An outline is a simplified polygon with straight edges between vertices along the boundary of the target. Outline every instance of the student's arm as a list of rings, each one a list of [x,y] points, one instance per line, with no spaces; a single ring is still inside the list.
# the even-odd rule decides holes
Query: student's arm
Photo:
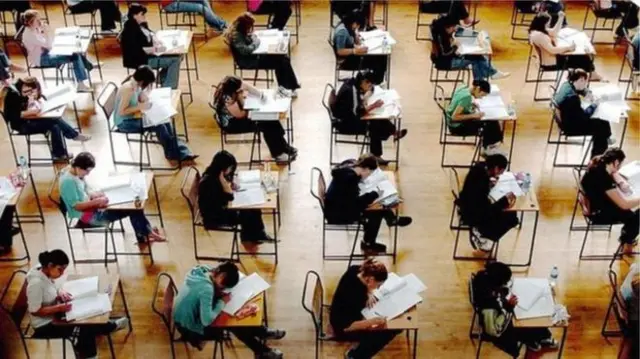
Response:
[[[383,326],[386,324],[386,319],[379,317],[374,318],[355,321],[348,327],[344,329],[344,332],[349,332],[354,331],[365,330],[370,329],[374,327]]]
[[[591,116],[595,111],[597,104],[593,104],[583,110],[580,98],[578,95],[574,96],[567,97],[561,106],[562,109],[561,114],[563,116],[571,116],[577,121],[588,121]]]
[[[573,42],[571,45],[563,46],[557,46],[552,43],[551,37],[547,35],[542,33],[538,33],[533,43],[545,51],[552,54],[556,55],[565,53],[571,51],[575,50],[575,45]]]
[[[245,81],[243,81],[242,84],[242,89],[246,91],[250,94],[257,96],[261,96],[262,94],[262,92],[258,89],[249,83],[248,83]]]
[[[606,191],[607,196],[622,210],[630,210],[640,206],[640,197],[630,199],[624,198],[617,188],[613,188]]]
[[[451,117],[453,121],[479,120],[485,115],[481,112],[477,112],[469,114],[464,114],[464,108],[460,105],[458,105],[454,111]]]
[[[129,116],[133,115],[134,119],[138,115],[140,115],[144,105],[139,102],[137,106],[129,106],[130,101],[132,96],[134,96],[134,91],[128,86],[123,86],[120,92],[120,99],[119,106],[117,110],[119,116]]]
[[[491,336],[495,337],[499,337],[506,329],[510,323],[512,318],[511,314],[496,310],[497,309],[485,309],[480,312],[483,318],[484,325],[484,329],[485,333]]]
[[[221,312],[223,308],[225,303],[221,300],[216,300],[214,304],[214,294],[213,285],[207,288],[209,289],[204,290],[200,293],[199,300],[199,311],[202,325],[206,327],[206,326],[210,326]]]
[[[225,105],[230,114],[236,119],[244,119],[248,117],[248,111],[245,110],[241,108],[237,100],[232,102],[226,102]]]
[[[77,188],[74,181],[68,180],[62,182],[60,190],[61,194],[64,194],[63,201],[64,199],[65,204],[72,207],[76,210],[82,212],[104,207],[105,203],[105,200],[101,198],[87,201],[82,201],[82,198],[77,197]]]
[[[552,27],[547,27],[546,29],[550,36],[555,37],[557,37],[557,35],[562,28],[564,22],[565,16],[564,12],[560,11],[558,14],[558,18],[556,24]]]
[[[42,286],[37,282],[29,283],[27,287],[27,299],[28,311],[32,314],[38,316],[44,317],[53,315],[57,313],[62,313],[66,312],[71,309],[71,304],[67,303],[65,304],[61,304],[44,306],[42,305],[44,298],[44,292]]]
[[[259,43],[259,39],[256,38],[257,41],[247,41],[246,37],[237,32],[232,35],[232,42],[231,44],[238,53],[239,54],[244,56],[253,54],[254,51],[259,47]]]

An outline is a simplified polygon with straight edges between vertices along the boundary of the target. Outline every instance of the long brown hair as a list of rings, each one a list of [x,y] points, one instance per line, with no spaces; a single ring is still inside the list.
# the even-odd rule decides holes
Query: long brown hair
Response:
[[[38,95],[37,94],[36,99],[40,99],[42,96],[42,90],[41,85],[39,81],[36,77],[27,77],[20,79],[16,82],[15,86],[18,91],[22,97],[22,88],[25,87],[32,88],[36,90]]]
[[[588,171],[600,167],[604,167],[609,164],[613,163],[616,161],[623,162],[626,156],[623,150],[617,147],[612,147],[608,149],[601,155],[593,157],[588,165]]]
[[[364,277],[372,277],[378,282],[384,282],[388,277],[388,272],[386,266],[382,263],[373,258],[368,258],[370,259],[365,260],[360,267],[359,272]]]
[[[237,17],[228,29],[225,35],[226,40],[231,43],[233,35],[237,32],[245,36],[248,34],[250,29],[254,27],[255,20],[251,13],[246,12],[241,15]]]
[[[217,111],[221,110],[225,104],[224,97],[234,95],[242,86],[242,81],[239,77],[235,76],[226,76],[218,85],[216,89],[214,94],[213,103]]]

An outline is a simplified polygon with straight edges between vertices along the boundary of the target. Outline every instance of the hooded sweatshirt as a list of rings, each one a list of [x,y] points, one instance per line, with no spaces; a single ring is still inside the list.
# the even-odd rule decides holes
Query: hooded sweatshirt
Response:
[[[224,302],[220,299],[215,299],[215,287],[210,274],[213,267],[206,265],[197,265],[188,273],[174,305],[174,320],[177,325],[185,329],[199,334],[204,336],[204,329],[212,324],[224,307]]]
[[[42,272],[40,266],[31,269],[27,274],[27,288],[26,292],[27,298],[28,310],[31,315],[31,324],[35,329],[48,324],[53,320],[53,316],[39,316],[32,314],[44,306],[48,306],[56,304],[56,300],[58,293],[55,283]]]
[[[329,224],[340,224],[351,223],[358,220],[365,209],[378,198],[377,192],[369,192],[361,195],[359,185],[361,178],[353,169],[354,160],[346,160],[331,171],[332,180],[326,193],[325,198],[325,215]]]

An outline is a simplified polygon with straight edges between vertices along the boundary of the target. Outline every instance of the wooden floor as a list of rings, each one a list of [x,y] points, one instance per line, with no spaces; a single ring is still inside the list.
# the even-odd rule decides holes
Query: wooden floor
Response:
[[[467,292],[468,276],[482,267],[482,262],[452,261],[453,236],[448,227],[451,204],[447,173],[440,168],[439,112],[432,98],[432,86],[429,82],[429,43],[414,41],[416,4],[408,1],[393,1],[389,16],[390,30],[398,42],[392,58],[391,84],[402,96],[404,122],[410,134],[402,141],[399,186],[405,200],[401,212],[414,217],[413,225],[400,231],[398,262],[389,269],[401,273],[415,272],[429,287],[418,310],[420,323],[418,358],[461,358],[474,356],[475,347],[467,336],[471,315]],[[546,145],[549,117],[548,104],[532,102],[533,85],[523,84],[528,45],[509,39],[511,1],[483,1],[479,8],[480,28],[488,31],[494,44],[494,62],[500,70],[513,73],[511,77],[498,83],[502,90],[511,92],[519,113],[512,169],[531,172],[542,209],[533,263],[522,275],[546,277],[553,264],[559,265],[558,301],[567,306],[571,318],[564,358],[615,358],[619,340],[605,341],[599,332],[610,295],[607,278],[607,262],[578,261],[582,232],[569,233],[569,223],[576,192],[571,169],[552,168],[553,147]],[[272,344],[283,350],[287,358],[313,358],[313,323],[299,304],[305,272],[312,269],[321,273],[329,300],[347,262],[323,262],[321,255],[321,211],[309,192],[309,171],[315,165],[328,172],[329,123],[320,102],[325,82],[332,82],[334,59],[328,42],[328,3],[304,2],[300,42],[292,48],[292,62],[303,87],[294,105],[295,145],[301,152],[290,173],[281,169],[283,210],[279,266],[274,266],[272,258],[243,258],[243,264],[247,272],[257,271],[271,283],[268,314],[272,325],[289,331],[285,339]],[[115,347],[118,358],[170,358],[169,345],[162,321],[149,310],[157,273],[168,272],[179,282],[195,263],[188,208],[178,189],[185,171],[157,175],[168,243],[154,245],[155,265],[136,257],[122,259],[107,270],[120,273],[132,315],[134,334],[125,339],[123,334],[114,335]],[[201,156],[198,166],[202,171],[219,148],[219,135],[207,104],[209,87],[232,71],[232,59],[221,39],[197,42],[200,80],[195,82],[195,100],[187,109],[191,148]],[[34,174],[47,225],[31,224],[24,226],[32,259],[42,250],[59,248],[69,251],[61,214],[47,198],[47,191],[55,176],[51,168],[35,169]],[[68,143],[75,154],[85,149],[97,155],[97,174],[114,171],[104,119],[89,101],[80,97],[83,128],[95,138],[86,144]],[[515,230],[502,240],[500,257],[505,260],[523,261],[532,231],[532,219],[527,219],[519,236]],[[117,43],[112,39],[99,42],[106,66],[104,83],[125,78]],[[599,44],[596,67],[609,78],[616,80],[622,57],[622,49]],[[640,158],[638,106],[634,102],[624,147],[631,160]],[[24,358],[6,318],[2,317],[3,358]],[[58,358],[62,356],[58,341],[29,343],[32,358]],[[200,234],[201,250],[226,254],[231,245],[228,237]],[[613,252],[619,229],[614,229],[609,239],[599,232],[586,250]],[[230,21],[245,9],[242,1],[216,1],[216,11]],[[404,358],[409,356],[404,336],[399,336],[378,358]],[[79,253],[99,255],[103,252],[100,238],[75,239]],[[0,169],[7,173],[13,166],[9,142],[2,129]],[[584,4],[571,4],[567,12],[570,24],[580,28],[584,13]],[[201,352],[177,346],[178,358],[210,358],[212,346]],[[341,358],[346,346],[325,342],[322,358]],[[20,267],[0,262],[0,284],[4,286],[13,270],[37,264],[33,261]],[[19,213],[35,213],[34,195],[28,190],[21,199]],[[251,358],[250,352],[237,342],[225,352],[228,358]],[[339,234],[329,236],[331,250],[347,250],[348,238]],[[102,265],[79,265],[69,271],[84,274],[104,272]],[[501,358],[505,355],[488,345],[483,346],[483,357]],[[54,25],[63,26],[60,9],[49,12]],[[248,155],[248,149],[237,146],[228,148],[241,159]],[[118,156],[129,156],[124,140],[117,139]],[[341,146],[339,154],[342,158],[357,155],[355,150]],[[159,28],[156,10],[148,16],[154,30]],[[622,262],[614,266],[625,274],[629,263]],[[100,341],[102,357],[109,356],[105,341]],[[123,245],[133,250],[131,234]],[[11,52],[12,58],[19,59],[15,46]],[[561,158],[578,153],[562,151]],[[162,162],[161,153],[155,152],[155,159]],[[15,252],[23,251],[17,240]],[[389,236],[385,228],[380,236]],[[469,245],[462,239],[463,249]]]

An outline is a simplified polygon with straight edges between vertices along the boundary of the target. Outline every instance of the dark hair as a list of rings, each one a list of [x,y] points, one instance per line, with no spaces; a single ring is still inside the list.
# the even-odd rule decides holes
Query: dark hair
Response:
[[[574,82],[582,78],[586,79],[588,78],[588,74],[585,70],[581,69],[576,69],[569,71],[567,78],[569,82],[573,83]]]
[[[42,97],[42,90],[41,85],[39,81],[36,77],[30,77],[21,78],[16,81],[15,86],[21,96],[23,87],[35,88],[38,93],[38,98]]]
[[[147,65],[140,65],[135,71],[132,77],[136,82],[140,82],[142,83],[141,87],[144,89],[148,87],[149,85],[154,83],[156,79],[155,75],[152,69]]]
[[[136,15],[140,13],[146,14],[147,13],[147,9],[145,6],[138,3],[133,3],[129,6],[127,14],[127,20],[132,20],[134,15]]]
[[[41,252],[38,257],[38,261],[42,267],[46,267],[50,265],[61,266],[65,266],[69,264],[69,259],[66,253],[58,248],[54,250]]]
[[[545,34],[548,34],[546,27],[546,26],[550,19],[550,16],[544,13],[538,13],[531,21],[528,31],[530,33],[533,31],[537,31],[541,32]]]
[[[606,150],[602,155],[596,156],[592,158],[588,166],[588,170],[598,167],[603,167],[616,161],[622,162],[626,159],[626,155],[623,150],[617,147],[611,147]]]
[[[367,81],[371,83],[375,83],[375,79],[376,77],[373,71],[369,70],[365,70],[358,72],[355,78],[356,85],[359,86],[361,85],[363,81]]]
[[[370,259],[365,260],[360,267],[359,271],[363,276],[368,277],[372,277],[378,282],[384,282],[388,277],[388,273],[387,269],[383,263],[378,261],[373,258],[368,258]]]
[[[366,154],[359,157],[355,164],[355,167],[359,167],[371,170],[374,170],[378,168],[378,161],[376,157],[370,154]]]
[[[216,179],[220,173],[224,171],[230,167],[232,168],[232,173],[234,172],[237,166],[237,162],[235,157],[229,152],[225,150],[222,150],[215,154],[210,164],[204,172],[205,175],[214,176]]]
[[[215,91],[213,100],[213,104],[216,110],[216,111],[220,111],[225,104],[224,97],[234,95],[242,86],[242,79],[236,76],[225,76],[223,80],[219,83]]]
[[[432,43],[431,53],[432,59],[441,56],[448,48],[452,47],[452,36],[446,33],[446,28],[457,25],[459,21],[452,17],[447,15],[436,18],[430,26],[431,34],[433,40]]]
[[[497,167],[501,169],[505,169],[507,167],[508,161],[506,157],[504,155],[500,154],[494,154],[486,157],[485,161],[487,169],[488,168],[489,169]]]
[[[510,268],[505,264],[501,262],[490,262],[485,265],[484,271],[486,275],[487,282],[491,287],[496,288],[503,286],[510,281],[512,276],[512,272]]]
[[[233,287],[238,283],[239,279],[239,272],[237,266],[232,262],[228,261],[219,265],[215,270],[215,274],[223,274],[224,278],[222,284],[225,288],[229,288]]]
[[[73,167],[79,168],[83,170],[87,170],[91,168],[95,168],[96,163],[94,157],[91,153],[87,152],[81,152],[72,160],[71,165]]]
[[[488,81],[484,80],[474,80],[472,83],[473,86],[478,88],[483,92],[489,94],[491,93],[491,87]]]
[[[362,26],[366,23],[366,19],[363,13],[358,9],[355,9],[351,12],[350,12],[343,17],[342,20],[343,23],[349,32],[351,32],[351,26],[355,23],[356,23]]]
[[[233,37],[235,32],[239,32],[244,36],[246,36],[251,28],[254,27],[255,22],[254,18],[250,12],[246,12],[237,17],[228,29],[225,36],[225,37],[230,46],[233,41]]]

